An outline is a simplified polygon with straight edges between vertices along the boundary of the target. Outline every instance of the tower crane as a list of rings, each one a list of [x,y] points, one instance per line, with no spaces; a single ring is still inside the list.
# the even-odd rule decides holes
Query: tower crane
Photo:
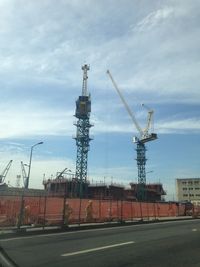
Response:
[[[131,110],[124,98],[119,88],[113,78],[109,70],[107,70],[107,73],[112,82],[112,83],[118,94],[133,122],[139,134],[139,136],[137,136],[133,137],[133,141],[137,146],[136,150],[137,154],[137,160],[136,158],[138,170],[138,186],[139,186],[137,194],[137,199],[140,200],[145,200],[146,198],[145,190],[146,180],[146,174],[145,167],[147,159],[146,158],[146,150],[145,143],[156,140],[157,138],[157,134],[150,131],[151,128],[153,128],[153,117],[154,111],[145,105],[143,103],[142,105],[148,112],[147,117],[147,121],[146,125],[144,129],[141,128],[134,114]]]
[[[10,160],[6,167],[0,175],[0,184],[4,183],[5,179],[10,168],[13,160]]]
[[[75,140],[76,140],[77,151],[76,164],[76,178],[80,183],[80,188],[79,193],[81,199],[84,196],[86,192],[86,188],[87,176],[88,154],[90,147],[90,142],[92,139],[90,136],[89,131],[92,126],[90,123],[91,103],[91,98],[87,88],[88,72],[90,68],[89,65],[85,64],[82,67],[83,72],[82,95],[78,98],[76,102],[76,106],[75,117],[77,118],[77,122],[74,125],[77,127]]]
[[[21,161],[21,167],[23,180],[24,188],[26,188],[27,183],[27,179],[28,177],[24,166],[26,165],[22,162],[24,161]]]

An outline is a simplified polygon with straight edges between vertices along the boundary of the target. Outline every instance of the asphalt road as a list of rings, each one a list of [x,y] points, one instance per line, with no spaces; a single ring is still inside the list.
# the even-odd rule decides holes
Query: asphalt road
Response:
[[[39,266],[43,266],[62,267],[66,266],[73,267],[123,267],[158,266],[162,267],[165,266],[169,267],[173,266],[180,267],[200,266],[200,220],[195,220],[191,221],[185,221],[167,222],[154,224],[140,225],[122,227],[99,229],[86,230],[77,232],[71,232],[31,236],[6,239],[0,241],[0,244],[10,256],[20,267]]]

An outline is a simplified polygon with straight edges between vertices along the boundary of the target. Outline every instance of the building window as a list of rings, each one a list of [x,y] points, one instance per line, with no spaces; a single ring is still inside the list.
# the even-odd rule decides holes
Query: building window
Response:
[[[189,195],[187,194],[183,194],[184,197],[187,197]]]
[[[194,183],[192,181],[188,181],[188,184],[192,185]]]
[[[200,188],[195,188],[195,190],[199,190]]]
[[[194,184],[199,184],[199,181],[194,181]]]
[[[194,194],[190,194],[189,196],[194,197]]]
[[[181,183],[185,185],[187,183],[188,182],[183,182]]]
[[[197,197],[200,197],[200,194],[196,194]]]
[[[187,191],[188,189],[187,188],[183,188],[183,191]]]

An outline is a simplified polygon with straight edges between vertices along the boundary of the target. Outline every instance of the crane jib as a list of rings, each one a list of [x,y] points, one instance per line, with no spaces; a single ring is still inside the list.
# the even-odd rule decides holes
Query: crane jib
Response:
[[[154,111],[153,110],[148,108],[146,105],[142,104],[142,106],[146,108],[148,111],[147,121],[146,126],[143,131],[136,119],[134,114],[131,110],[123,96],[120,90],[112,76],[109,70],[107,70],[107,73],[111,80],[113,84],[113,85],[117,92],[121,100],[125,107],[133,122],[140,135],[140,138],[137,140],[143,143],[157,139],[157,134],[153,133],[149,133],[150,127],[152,124],[153,126],[153,115]]]

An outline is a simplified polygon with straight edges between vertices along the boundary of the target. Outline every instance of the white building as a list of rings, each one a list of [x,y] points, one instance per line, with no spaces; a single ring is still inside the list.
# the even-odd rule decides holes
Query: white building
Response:
[[[189,201],[193,203],[194,204],[200,205],[200,178],[180,178],[176,179],[176,185],[177,197],[178,201]]]

